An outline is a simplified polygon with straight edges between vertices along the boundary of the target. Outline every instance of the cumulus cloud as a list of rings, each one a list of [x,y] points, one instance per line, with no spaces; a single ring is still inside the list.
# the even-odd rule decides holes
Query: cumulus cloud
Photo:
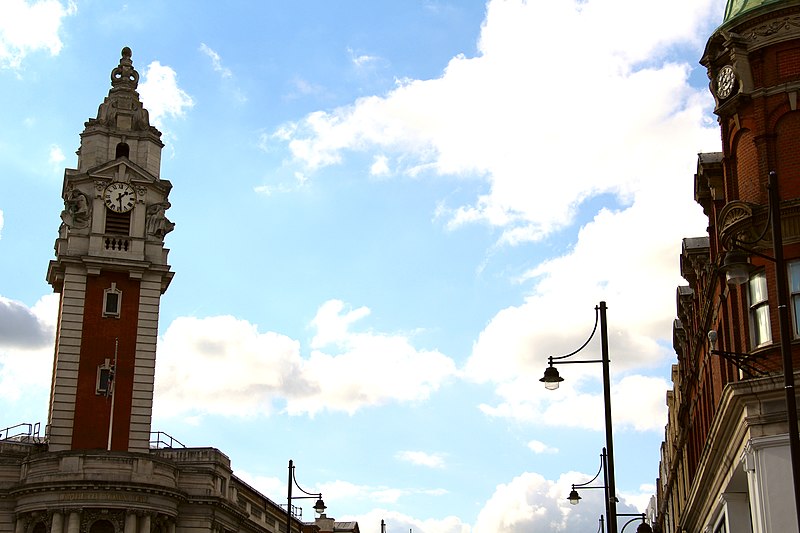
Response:
[[[599,390],[599,383],[594,387],[598,392],[585,392],[586,382],[579,378],[575,384],[566,382],[556,391],[547,391],[537,382],[532,386],[531,381],[522,379],[504,383],[495,389],[502,401],[496,405],[481,404],[480,410],[490,416],[508,418],[540,424],[590,429],[599,431],[604,428],[603,395]],[[624,427],[639,431],[662,431],[666,420],[665,395],[670,386],[665,379],[632,375],[611,384],[611,401],[614,424],[618,429]]]
[[[564,473],[557,481],[548,480],[539,474],[526,472],[506,483],[497,486],[493,495],[482,509],[474,526],[476,532],[490,531],[500,533],[520,533],[530,531],[549,531],[565,533],[579,533],[597,530],[599,515],[605,514],[603,490],[585,490],[580,493],[582,499],[580,505],[572,506],[567,499],[571,484],[589,480],[592,476],[575,472]],[[641,512],[623,500],[617,507],[619,513],[632,513]]]
[[[439,352],[416,349],[404,335],[353,331],[353,324],[369,315],[367,307],[347,311],[343,302],[332,300],[321,306],[311,325],[316,331],[311,343],[312,351],[308,358],[302,357],[300,342],[274,332],[260,333],[256,325],[228,316],[201,318],[182,317],[177,319],[168,327],[159,344],[159,366],[156,375],[156,408],[168,414],[183,412],[202,412],[241,415],[268,414],[281,407],[291,414],[314,414],[323,409],[352,413],[365,407],[394,402],[411,402],[424,400],[456,372],[454,362]]]
[[[447,493],[440,490],[359,485],[344,481],[322,482],[312,488],[322,492],[329,507],[342,508],[353,507],[356,502],[371,504],[372,511],[357,515],[336,515],[337,520],[356,520],[361,524],[379,524],[383,519],[388,531],[405,531],[409,529],[423,533],[463,533],[476,532],[521,533],[531,531],[551,531],[563,533],[583,533],[597,530],[599,516],[605,513],[603,490],[580,490],[581,504],[576,506],[569,504],[567,498],[572,484],[587,482],[595,475],[578,472],[566,472],[554,480],[549,480],[537,473],[525,472],[505,483],[498,485],[488,500],[483,505],[474,524],[469,524],[454,516],[421,519],[400,513],[391,508],[403,497],[421,495],[433,497]],[[237,470],[236,474],[248,483],[276,501],[280,501],[284,497],[285,485],[278,478],[257,476]],[[643,494],[619,494],[618,513],[642,513],[651,496]],[[643,491],[653,488],[643,486]]]
[[[42,297],[33,307],[28,308],[23,303],[0,297],[0,397],[13,402],[21,398],[24,392],[27,401],[46,392],[49,385],[49,370],[52,366],[54,339],[59,297],[55,294]],[[46,368],[46,374],[41,373]]]
[[[592,325],[592,306],[602,300],[609,301],[609,329],[614,386],[619,388],[615,419],[642,430],[632,403],[652,421],[663,415],[664,381],[647,378],[648,371],[669,360],[675,287],[683,283],[677,270],[681,238],[704,234],[707,222],[693,199],[692,180],[697,152],[718,150],[719,138],[707,89],[693,89],[688,78],[694,65],[673,60],[675,48],[700,45],[719,3],[711,0],[677,0],[661,18],[646,15],[665,12],[655,0],[510,2],[489,1],[476,57],[455,56],[437,79],[402,79],[388,95],[362,97],[348,106],[312,112],[301,120],[281,125],[270,138],[288,144],[297,164],[310,171],[341,163],[352,150],[371,153],[373,176],[387,173],[389,159],[396,163],[393,173],[435,180],[438,175],[459,175],[487,181],[486,192],[461,205],[439,204],[436,215],[451,231],[467,224],[488,224],[498,231],[498,248],[545,240],[575,222],[578,215],[590,217],[561,255],[538,264],[518,280],[528,287],[522,304],[499,311],[480,335],[463,370],[468,379],[494,385],[500,402],[482,408],[488,414],[556,422],[566,402],[596,402],[598,369],[586,364],[567,371],[576,395],[543,397],[544,392],[520,393],[541,377],[547,356],[566,353],[583,343]],[[644,394],[645,401],[624,403],[633,389]],[[598,357],[597,343],[589,345],[585,355]],[[606,208],[589,212],[600,195]],[[595,425],[591,420],[566,417],[582,425]],[[631,23],[640,16],[651,21],[646,25]],[[559,42],[558,53],[541,53]],[[571,39],[562,39],[563,28],[569,28]]]
[[[378,150],[404,153],[409,174],[426,167],[440,174],[466,174],[484,176],[491,185],[490,191],[472,204],[452,207],[451,219],[455,225],[483,220],[506,229],[506,239],[540,239],[571,221],[580,203],[604,191],[626,196],[654,171],[654,160],[666,159],[671,149],[688,144],[670,136],[676,124],[702,130],[699,94],[686,83],[690,66],[663,59],[672,43],[698,38],[696,21],[708,14],[712,1],[693,2],[682,0],[668,11],[681,14],[681,23],[673,25],[654,19],[645,32],[630,20],[634,13],[653,12],[658,6],[654,0],[634,2],[623,1],[600,5],[596,2],[490,2],[481,35],[478,57],[453,57],[441,77],[429,80],[404,80],[385,97],[365,97],[346,107],[311,113],[304,119],[278,129],[297,159],[312,168],[340,163],[345,150]],[[542,54],[553,42],[552,29],[569,27],[574,38],[560,43],[558,54]]]
[[[148,110],[151,121],[157,128],[162,129],[164,119],[170,117],[181,118],[184,114],[195,105],[191,96],[178,86],[177,74],[171,67],[163,65],[158,61],[153,61],[146,67],[138,88],[144,107]]]
[[[29,2],[25,0],[4,0],[0,5],[0,68],[18,69],[27,55],[40,50],[45,50],[54,56],[59,54],[63,45],[59,33],[64,18],[77,13],[77,5],[73,0],[69,0],[66,4],[56,0],[42,0]]]
[[[29,308],[22,303],[5,298],[0,296],[0,345],[6,348],[13,348],[34,349],[52,345],[55,333],[55,314],[51,315],[52,311],[53,300],[57,300],[57,296],[50,296],[43,298],[34,308]]]

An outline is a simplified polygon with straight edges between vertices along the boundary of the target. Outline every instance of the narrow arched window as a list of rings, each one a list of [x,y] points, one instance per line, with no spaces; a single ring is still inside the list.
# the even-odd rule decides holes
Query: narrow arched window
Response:
[[[123,157],[129,158],[130,149],[127,143],[122,142],[117,144],[116,149],[116,158]]]

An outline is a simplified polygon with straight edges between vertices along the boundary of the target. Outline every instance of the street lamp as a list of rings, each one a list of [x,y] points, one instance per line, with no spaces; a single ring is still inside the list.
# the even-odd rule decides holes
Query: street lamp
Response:
[[[606,476],[607,480],[607,509],[609,533],[617,533],[616,512],[616,497],[613,450],[613,441],[611,411],[610,382],[607,323],[606,316],[606,303],[602,301],[595,307],[596,317],[594,328],[584,344],[576,350],[566,355],[555,357],[549,356],[548,360],[549,366],[545,369],[544,377],[540,379],[548,390],[558,389],[559,382],[563,381],[554,365],[577,363],[602,363],[604,399],[607,464]],[[598,323],[600,324],[601,342],[601,360],[591,360],[567,361],[563,360],[576,354],[585,348],[592,339],[597,330]]]
[[[605,499],[606,515],[611,516],[609,507],[610,501],[608,490],[606,463],[606,450],[604,447],[600,456],[601,460],[601,463],[597,473],[593,478],[586,482],[578,484],[572,484],[568,500],[571,505],[579,505],[581,498],[576,488],[588,489],[604,489]],[[604,474],[604,481],[603,485],[597,486],[590,486],[600,475],[602,471]]]
[[[643,514],[622,514],[619,516],[633,516],[636,518],[632,518],[625,523],[622,528],[620,533],[624,533],[625,528],[630,524],[638,520],[642,520],[640,524],[636,529],[636,533],[652,533],[652,528],[645,520],[646,515],[642,513]]]
[[[292,511],[292,500],[297,499],[310,499],[317,498],[313,508],[320,515],[324,513],[326,507],[322,499],[321,493],[313,493],[306,491],[297,484],[295,476],[295,468],[292,460],[289,460],[289,465],[287,501],[287,508],[286,529],[287,533],[291,533],[291,519],[294,513]],[[292,496],[292,492],[293,486],[306,495],[304,496]]]
[[[796,517],[800,531],[800,433],[798,429],[797,403],[794,386],[794,374],[791,345],[792,333],[789,316],[786,266],[783,253],[783,244],[780,209],[780,197],[776,172],[770,171],[768,177],[768,215],[772,236],[774,258],[745,248],[740,244],[755,244],[762,240],[766,231],[754,241],[748,242],[733,241],[733,248],[726,256],[722,267],[728,283],[741,284],[749,279],[747,258],[744,252],[750,252],[775,263],[780,339],[780,347],[783,365],[785,398],[787,414],[791,466],[795,501]]]

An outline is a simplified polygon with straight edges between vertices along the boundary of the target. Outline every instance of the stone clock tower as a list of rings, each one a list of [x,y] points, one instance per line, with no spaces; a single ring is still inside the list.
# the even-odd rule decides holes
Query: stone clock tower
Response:
[[[288,510],[259,492],[233,474],[229,457],[213,447],[188,447],[165,433],[157,431],[151,441],[151,420],[160,298],[173,278],[163,240],[174,226],[165,216],[171,184],[160,178],[161,133],[152,126],[136,92],[139,76],[132,64],[130,48],[123,48],[119,64],[111,73],[111,88],[94,118],[84,124],[76,169],[65,170],[62,194],[64,202],[55,253],[46,277],[60,297],[48,425],[45,439],[40,439],[32,423],[9,427],[29,427],[29,434],[13,435],[0,431],[0,533],[305,533],[360,532],[356,522],[337,522],[323,514],[313,522],[304,522],[293,504]]]
[[[149,448],[157,335],[160,298],[172,279],[163,237],[175,226],[165,217],[172,183],[160,178],[161,133],[152,125],[136,91],[140,74],[133,68],[130,49],[125,47],[118,66],[111,72],[111,89],[98,110],[97,117],[86,122],[81,137],[77,168],[65,170],[62,193],[65,204],[55,248],[56,259],[50,262],[46,278],[60,298],[47,432],[50,451],[102,449],[145,453]]]

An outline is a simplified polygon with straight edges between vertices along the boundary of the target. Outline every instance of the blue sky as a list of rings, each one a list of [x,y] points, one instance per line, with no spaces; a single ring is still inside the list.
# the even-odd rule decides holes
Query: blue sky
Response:
[[[0,7],[0,364],[0,426],[46,420],[56,300],[44,277],[58,228],[64,167],[74,168],[83,123],[96,115],[123,46],[131,46],[142,100],[164,138],[162,175],[174,184],[168,216],[177,226],[166,240],[175,277],[162,300],[153,429],[165,431],[189,446],[216,446],[230,456],[236,473],[277,501],[284,500],[287,462],[293,458],[302,487],[322,491],[331,517],[359,520],[363,532],[377,531],[383,518],[390,532],[443,533],[593,530],[603,509],[598,491],[587,491],[577,508],[566,503],[569,486],[595,475],[603,442],[599,365],[563,367],[564,385],[554,393],[539,384],[548,356],[571,352],[591,333],[597,302],[608,301],[618,490],[624,512],[643,508],[654,491],[673,353],[671,346],[681,238],[704,235],[707,224],[692,197],[697,152],[720,150],[705,71],[696,62],[725,8],[721,0],[676,0],[668,5],[650,0],[459,0],[158,2],[4,0]],[[598,357],[595,341],[585,349],[587,358]]]

